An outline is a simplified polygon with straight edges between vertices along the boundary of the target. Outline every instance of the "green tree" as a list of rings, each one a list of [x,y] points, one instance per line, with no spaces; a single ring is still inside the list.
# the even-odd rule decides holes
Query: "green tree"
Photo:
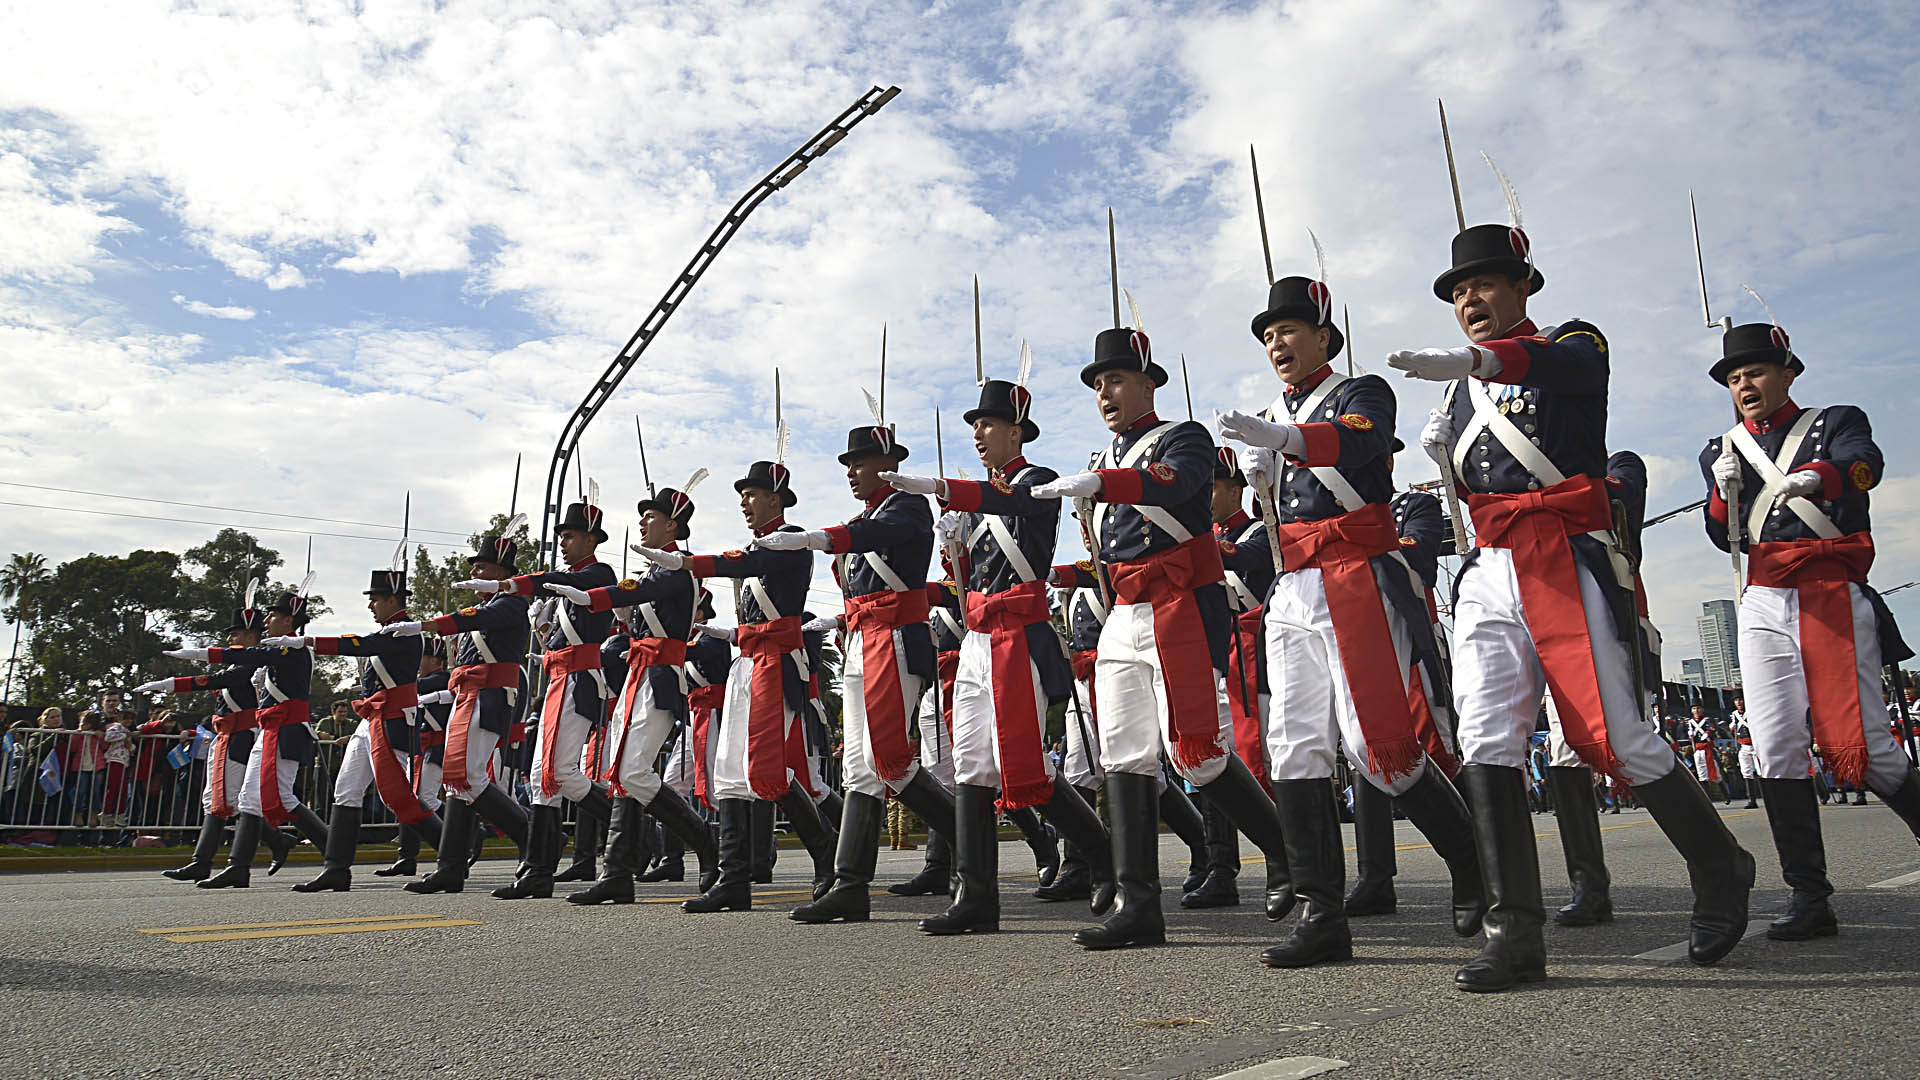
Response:
[[[508,515],[494,514],[484,532],[470,535],[466,550],[449,552],[436,561],[429,556],[425,546],[416,548],[409,573],[410,609],[415,616],[425,618],[454,611],[474,603],[476,594],[451,588],[451,583],[471,577],[468,558],[481,538],[504,527]],[[515,531],[514,536],[522,573],[528,569],[533,543],[528,526],[523,522]]]
[[[19,649],[23,625],[33,621],[33,590],[50,576],[44,556],[36,553],[13,553],[5,567],[0,567],[0,604],[5,604],[4,616],[14,623],[14,632],[5,681],[5,692],[0,701],[10,702],[19,660]]]
[[[171,645],[170,611],[178,596],[180,556],[171,552],[137,550],[123,557],[92,554],[61,564],[47,580],[32,589],[36,622],[32,651],[34,661],[27,682],[29,700],[72,703],[94,697],[106,689],[148,680],[179,666],[160,654]]]

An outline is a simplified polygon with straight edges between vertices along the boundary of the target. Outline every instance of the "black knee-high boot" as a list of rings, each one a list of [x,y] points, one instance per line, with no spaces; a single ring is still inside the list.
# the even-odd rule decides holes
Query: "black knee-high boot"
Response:
[[[1158,864],[1158,798],[1155,792],[1158,776],[1108,772],[1105,783],[1111,827],[1111,850],[1117,891],[1111,912],[1101,924],[1074,932],[1074,942],[1091,951],[1164,943],[1165,932]]]
[[[772,882],[773,868],[777,859],[775,839],[775,803],[756,799],[751,801],[751,831],[752,883],[764,884]]]
[[[1293,891],[1301,907],[1300,917],[1286,942],[1263,951],[1260,961],[1271,968],[1299,968],[1330,961],[1352,959],[1352,944],[1343,902],[1345,863],[1331,778],[1275,781],[1274,789],[1277,814],[1286,821],[1283,841]]]
[[[1525,774],[1518,768],[1484,765],[1465,765],[1455,779],[1471,810],[1475,841],[1489,901],[1483,924],[1485,942],[1479,955],[1455,974],[1455,987],[1472,992],[1503,991],[1518,983],[1545,979],[1544,910]]]
[[[492,892],[496,899],[510,900],[551,898],[562,844],[562,830],[559,805],[536,805],[530,811],[525,852],[513,882]]]
[[[673,789],[663,786],[647,806],[647,811],[663,825],[662,843],[667,855],[660,865],[668,871],[657,876],[651,871],[638,877],[640,881],[669,880],[678,881],[684,878],[684,860],[681,853],[688,846],[695,852],[702,885],[710,888],[717,871],[717,847],[707,822]]]
[[[256,852],[265,821],[259,816],[242,812],[234,817],[234,834],[227,867],[218,874],[195,884],[197,888],[213,889],[226,888],[248,888],[250,883],[250,866]]]
[[[1354,818],[1356,849],[1356,878],[1344,901],[1345,912],[1351,918],[1395,913],[1397,909],[1397,896],[1394,886],[1397,864],[1392,797],[1363,778],[1356,777],[1354,784]]]
[[[920,921],[918,929],[930,935],[941,936],[998,931],[1000,911],[997,878],[996,788],[961,783],[955,789],[955,829],[953,838],[957,886],[953,894],[953,902],[944,913]]]
[[[1480,933],[1485,907],[1483,877],[1475,846],[1470,815],[1462,797],[1430,758],[1418,780],[1395,800],[1450,869],[1453,928],[1458,936],[1469,937]],[[1368,787],[1373,786],[1362,778],[1355,782]]]
[[[1737,843],[1691,771],[1677,765],[1664,778],[1634,787],[1635,794],[1686,861],[1695,899],[1690,925],[1689,958],[1698,965],[1712,964],[1732,950],[1746,933],[1749,911],[1749,893],[1755,879],[1755,860]]]
[[[814,869],[812,889],[814,899],[821,899],[831,886],[834,876],[834,858],[838,837],[820,817],[815,803],[795,782],[790,787],[788,792],[779,802],[779,806],[812,858]]]
[[[716,814],[719,820],[719,834],[717,844],[717,876],[713,887],[699,896],[683,902],[683,910],[692,913],[707,913],[732,910],[743,911],[751,909],[752,901],[753,848],[756,844],[753,807],[757,800],[737,799],[719,799],[716,803]]]
[[[440,839],[436,844],[437,868],[420,880],[407,883],[404,889],[417,895],[443,892],[455,893],[463,891],[468,869],[467,838],[477,818],[473,805],[456,797],[444,802]]]
[[[1259,847],[1267,859],[1266,914],[1269,921],[1281,921],[1293,909],[1296,895],[1291,879],[1284,823],[1274,800],[1270,799],[1237,755],[1228,754],[1226,765],[1220,776],[1201,789],[1203,797],[1217,806],[1238,831],[1244,834]],[[1344,853],[1340,851],[1341,869],[1344,879]]]
[[[182,867],[163,871],[163,876],[176,880],[190,882],[206,881],[212,874],[212,860],[217,850],[228,819],[208,812],[203,819],[191,861]]]
[[[292,892],[313,893],[325,891],[348,891],[351,886],[351,868],[355,856],[363,809],[357,806],[347,806],[336,803],[328,826],[323,871],[319,877],[292,887]]]
[[[1554,920],[1560,926],[1581,927],[1612,921],[1613,911],[1610,895],[1610,874],[1606,865],[1599,823],[1593,771],[1583,766],[1549,766],[1548,782],[1572,890],[1570,902],[1555,913]]]
[[[637,800],[629,797],[619,797],[611,801],[599,877],[590,888],[569,894],[566,898],[571,904],[594,905],[603,903],[630,904],[634,902],[634,877],[644,865],[647,852],[651,845],[651,825]]]
[[[845,799],[831,886],[820,899],[797,908],[788,915],[792,921],[812,924],[836,921],[863,922],[870,918],[870,885],[876,871],[879,839],[886,812],[884,798],[849,790]]]
[[[1109,830],[1102,824],[1091,803],[1062,776],[1056,775],[1050,800],[1039,808],[1042,817],[1054,826],[1061,835],[1071,840],[1080,857],[1086,861],[1091,888],[1088,896],[1090,909],[1097,916],[1104,917],[1112,911],[1116,896],[1115,859]]]

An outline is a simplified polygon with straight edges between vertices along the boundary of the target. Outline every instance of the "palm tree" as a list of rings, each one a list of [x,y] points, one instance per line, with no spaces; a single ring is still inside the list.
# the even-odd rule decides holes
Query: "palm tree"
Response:
[[[15,635],[6,675],[4,694],[0,694],[0,704],[10,700],[12,681],[16,665],[22,625],[30,589],[50,577],[45,557],[36,553],[13,553],[6,565],[0,568],[0,604],[10,605],[14,616]]]

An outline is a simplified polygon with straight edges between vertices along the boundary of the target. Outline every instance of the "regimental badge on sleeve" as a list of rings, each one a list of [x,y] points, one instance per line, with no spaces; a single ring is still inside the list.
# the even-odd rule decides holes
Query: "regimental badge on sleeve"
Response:
[[[1093,564],[1091,559],[1080,559],[1075,564],[1076,568],[1082,571],[1089,573],[1093,572]]]
[[[1004,495],[1010,495],[1014,492],[1012,486],[1005,477],[996,473],[990,477],[990,484],[997,491]]]
[[[211,679],[209,675],[202,674],[194,677],[194,685],[198,688],[205,688],[210,685]]]
[[[1373,421],[1369,418],[1360,414],[1349,413],[1338,416],[1336,422],[1354,431],[1370,431],[1373,427]]]
[[[1412,537],[1403,536],[1398,538],[1399,544],[1403,547],[1411,548],[1417,546],[1418,542],[1416,538]]]
[[[472,617],[478,614],[478,607],[469,606],[459,610],[458,614],[462,616]]]
[[[1162,485],[1170,485],[1175,481],[1177,474],[1173,467],[1164,461],[1156,461],[1149,464],[1146,468],[1148,475],[1156,482]]]
[[[1865,492],[1874,486],[1875,480],[1870,466],[1864,461],[1855,461],[1848,472],[1853,485],[1858,491]]]
[[[1223,538],[1218,541],[1221,554],[1225,557],[1232,557],[1237,554],[1237,546],[1230,541]]]
[[[638,585],[638,580],[632,577],[628,577],[619,582],[618,588],[624,591],[632,591],[637,589]]]
[[[746,553],[739,549],[731,549],[722,552],[722,558],[728,561],[737,562],[743,560]]]

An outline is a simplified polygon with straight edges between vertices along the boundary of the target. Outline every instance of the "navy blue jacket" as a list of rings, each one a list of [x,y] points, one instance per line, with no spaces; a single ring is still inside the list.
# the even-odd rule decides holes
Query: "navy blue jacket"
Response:
[[[866,560],[869,552],[884,561],[909,591],[924,591],[933,548],[932,511],[928,500],[883,487],[858,516],[845,524],[825,529],[831,543],[830,554],[847,556],[835,564],[835,574],[850,598],[894,591]],[[936,665],[930,630],[923,622],[900,628],[909,673],[932,679]]]

